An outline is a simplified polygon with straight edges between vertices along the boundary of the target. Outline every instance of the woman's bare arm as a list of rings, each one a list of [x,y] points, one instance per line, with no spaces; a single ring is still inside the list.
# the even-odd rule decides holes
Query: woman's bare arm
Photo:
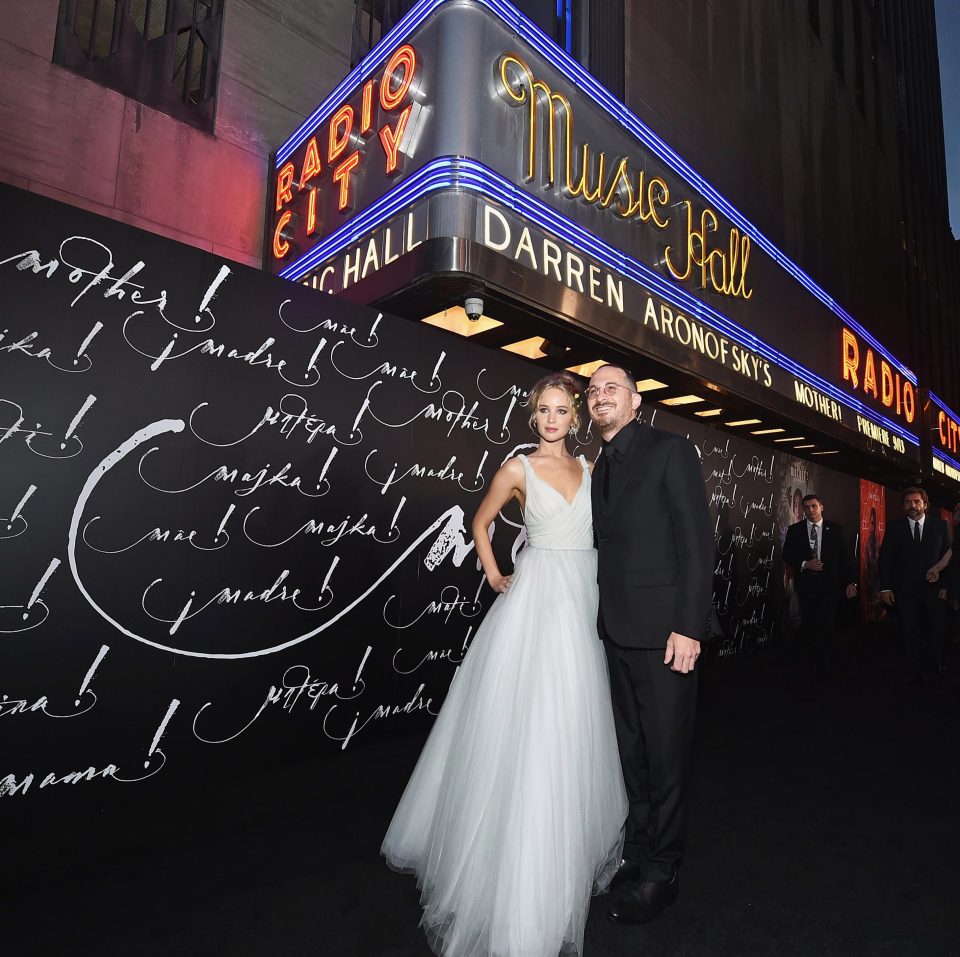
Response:
[[[525,494],[525,477],[521,461],[517,458],[511,458],[497,472],[486,495],[477,510],[471,525],[476,551],[489,584],[496,592],[504,592],[509,585],[511,576],[502,575],[497,564],[488,535],[488,528],[503,507],[513,498],[523,498]]]

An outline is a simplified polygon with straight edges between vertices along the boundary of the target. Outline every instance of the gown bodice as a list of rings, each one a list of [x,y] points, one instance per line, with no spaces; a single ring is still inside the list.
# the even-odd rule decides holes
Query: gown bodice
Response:
[[[589,468],[583,455],[578,457],[583,473],[581,483],[572,501],[568,502],[561,493],[537,474],[525,455],[519,454],[526,476],[526,493],[523,514],[529,545],[536,548],[556,550],[584,550],[593,548],[593,534]]]

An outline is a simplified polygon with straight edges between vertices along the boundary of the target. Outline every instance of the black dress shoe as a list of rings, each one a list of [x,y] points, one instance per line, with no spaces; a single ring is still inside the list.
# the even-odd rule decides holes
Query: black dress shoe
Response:
[[[679,888],[678,876],[675,874],[670,882],[640,881],[634,884],[611,905],[607,912],[608,917],[612,922],[622,924],[645,924],[655,919],[663,909],[669,906],[677,899]]]
[[[613,890],[622,885],[633,882],[640,881],[643,876],[643,866],[640,862],[622,859],[618,868],[608,886],[608,890]]]

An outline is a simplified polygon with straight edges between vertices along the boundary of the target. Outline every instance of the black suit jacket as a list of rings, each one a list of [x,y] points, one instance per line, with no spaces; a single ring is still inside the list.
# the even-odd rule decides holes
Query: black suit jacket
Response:
[[[944,521],[927,513],[924,522],[921,542],[918,547],[911,536],[909,519],[905,516],[890,523],[884,536],[879,555],[879,590],[892,590],[896,599],[922,596],[926,590],[937,592],[943,585],[926,583],[926,574],[930,567],[936,564],[950,546],[950,536],[948,528]]]
[[[633,422],[624,428],[636,430],[622,461],[617,465],[609,500],[604,508],[600,480],[592,483],[593,516],[597,548],[601,634],[625,648],[664,648],[671,631],[703,641],[711,606],[714,544],[699,457],[692,443],[680,436]]]
[[[788,527],[784,542],[782,555],[784,562],[792,567],[795,575],[794,579],[798,594],[820,594],[830,598],[838,598],[844,596],[846,586],[857,581],[851,555],[848,550],[841,524],[823,518],[821,530],[820,556],[824,566],[821,572],[801,568],[803,563],[814,558],[810,543],[805,519]]]

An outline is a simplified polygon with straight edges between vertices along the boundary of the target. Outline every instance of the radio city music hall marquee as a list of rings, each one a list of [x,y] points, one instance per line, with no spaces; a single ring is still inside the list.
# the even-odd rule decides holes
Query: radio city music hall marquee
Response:
[[[406,256],[416,252],[421,271],[437,241],[455,239],[478,249],[471,262],[496,264],[506,259],[527,273],[526,292],[540,288],[576,323],[604,338],[611,324],[631,330],[622,343],[685,370],[693,360],[699,374],[757,400],[776,392],[800,418],[811,416],[827,430],[894,457],[918,455],[916,377],[711,186],[705,198],[702,178],[521,14],[498,0],[421,0],[378,47],[344,80],[277,152],[269,201],[271,221],[267,258],[274,273],[328,292],[340,293],[389,268],[399,276]],[[548,292],[549,283],[573,291],[560,297]],[[443,261],[433,271],[457,270],[457,264]],[[422,272],[404,281],[424,281]],[[476,275],[489,286],[490,273]]]

